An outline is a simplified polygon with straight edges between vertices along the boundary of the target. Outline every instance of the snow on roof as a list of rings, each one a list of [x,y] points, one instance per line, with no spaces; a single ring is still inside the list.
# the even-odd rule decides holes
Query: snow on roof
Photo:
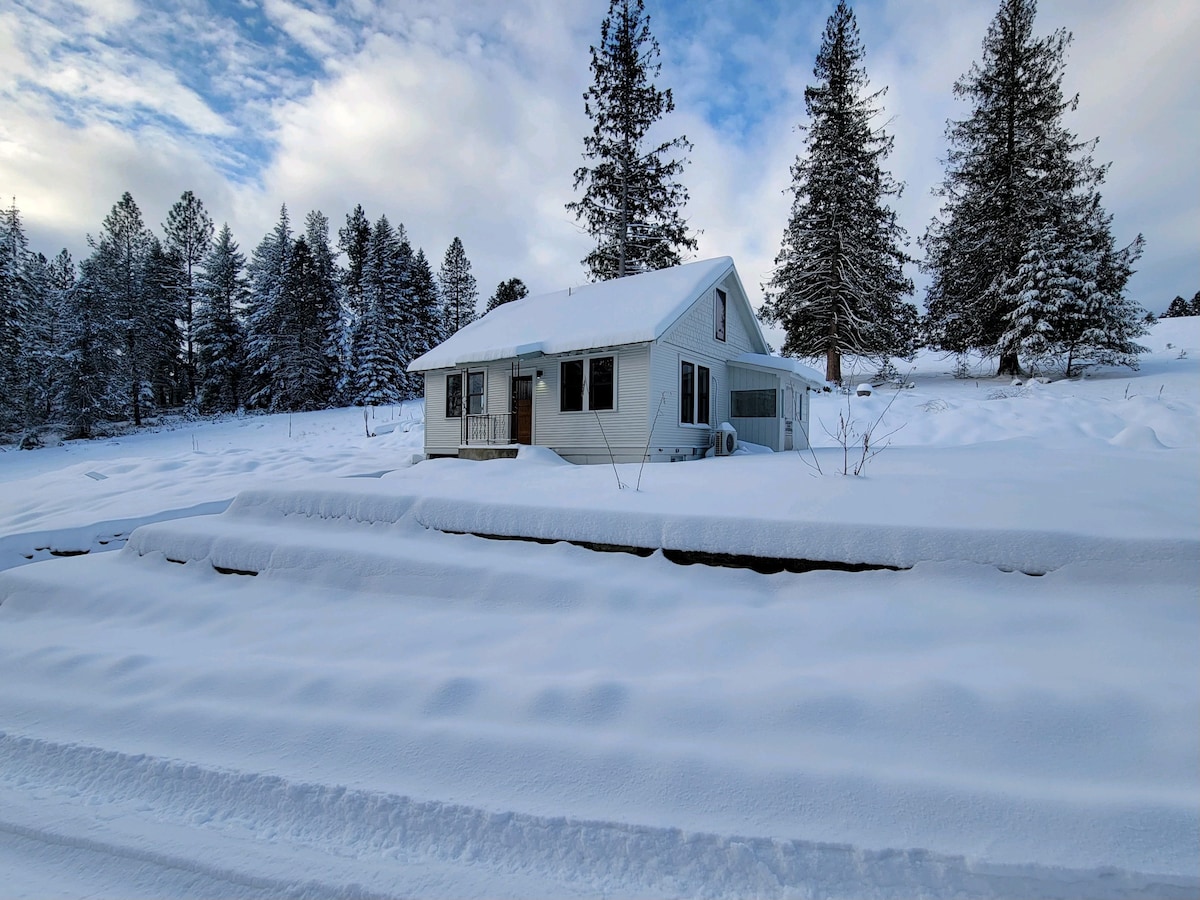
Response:
[[[726,256],[522,299],[496,308],[412,362],[408,371],[421,371],[537,354],[551,354],[653,341],[661,336],[703,292],[715,284],[734,266],[731,258]]]
[[[776,356],[745,352],[729,362],[791,373],[800,377],[815,387],[825,387],[826,379],[818,372],[812,368],[794,359]]]

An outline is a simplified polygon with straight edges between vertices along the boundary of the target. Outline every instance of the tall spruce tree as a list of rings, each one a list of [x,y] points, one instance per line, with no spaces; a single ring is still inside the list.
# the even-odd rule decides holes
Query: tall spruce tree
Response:
[[[686,153],[693,148],[684,135],[654,145],[648,135],[654,125],[674,109],[671,89],[659,90],[653,81],[661,69],[659,45],[651,32],[642,0],[610,0],[609,13],[602,22],[599,46],[590,47],[593,84],[584,94],[586,114],[594,121],[592,134],[585,136],[583,157],[591,163],[575,170],[574,189],[584,188],[583,197],[566,205],[597,243],[583,261],[593,280],[601,281],[679,264],[685,251],[696,250],[697,240],[689,231],[682,212],[689,195],[678,179],[686,160],[670,156],[674,152]]]
[[[478,295],[475,278],[471,273],[471,265],[460,238],[456,236],[447,250],[438,274],[438,284],[443,306],[443,318],[447,337],[474,321],[477,317],[476,307]]]
[[[292,233],[287,207],[283,204],[276,227],[256,246],[247,268],[250,284],[246,324],[246,342],[248,383],[246,401],[248,406],[269,409],[285,409],[277,395],[277,370],[287,363],[286,355],[290,348],[285,329],[288,320],[290,301],[288,294],[292,256]]]
[[[443,315],[436,281],[430,264],[423,250],[419,249],[413,258],[409,279],[409,286],[411,306],[411,319],[409,341],[409,362],[436,346],[444,339]],[[416,398],[422,396],[424,390],[423,377],[416,373],[408,373],[406,398]]]
[[[246,367],[245,332],[240,317],[249,296],[245,273],[245,261],[227,223],[222,226],[203,264],[203,273],[199,280],[199,293],[195,314],[195,334],[197,373],[197,401],[204,412],[234,412],[243,402],[242,385]]]
[[[526,297],[529,293],[528,288],[520,278],[515,277],[500,283],[491,298],[489,298],[485,312],[489,312],[500,306]]]
[[[804,90],[807,112],[806,151],[792,166],[794,201],[763,309],[764,315],[786,329],[783,353],[803,357],[825,357],[827,380],[840,383],[842,354],[886,358],[912,355],[917,321],[916,307],[902,299],[914,289],[903,273],[905,234],[884,199],[900,193],[901,188],[881,166],[894,143],[875,122],[881,111],[878,104],[886,89],[870,92],[854,13],[843,0],[829,18],[814,69],[817,82]]]
[[[135,426],[141,427],[143,410],[153,402],[152,377],[161,355],[162,324],[157,318],[164,312],[147,278],[151,252],[156,240],[145,224],[139,208],[129,192],[125,192],[106,217],[98,238],[88,237],[93,250],[89,268],[88,291],[98,291],[103,295],[100,306],[111,318],[111,325],[117,337],[115,346],[108,348],[117,355],[117,374],[120,384],[114,386],[125,396],[125,404]]]
[[[59,342],[60,375],[57,386],[57,404],[69,427],[67,436],[73,438],[91,438],[98,423],[117,414],[122,400],[116,396],[117,378],[117,358],[113,352],[120,339],[110,307],[111,296],[106,287],[107,275],[98,256],[94,253],[81,262],[79,278],[62,296]]]
[[[188,399],[195,400],[197,395],[194,337],[194,319],[198,290],[196,268],[201,265],[211,245],[213,234],[213,223],[202,202],[191,190],[186,190],[168,212],[167,220],[163,227],[166,249],[176,254],[181,267],[180,280],[181,304],[181,329],[184,346],[184,379]]]
[[[930,274],[925,331],[931,345],[955,352],[977,349],[999,355],[998,374],[1018,374],[1022,351],[1067,358],[1069,370],[1078,350],[1097,358],[1136,364],[1138,321],[1145,315],[1124,297],[1125,286],[1143,244],[1140,236],[1123,250],[1115,247],[1108,217],[1100,206],[1098,190],[1108,168],[1092,162],[1093,142],[1081,142],[1063,124],[1064,114],[1075,109],[1078,97],[1064,98],[1061,86],[1070,34],[1061,29],[1045,37],[1034,36],[1036,0],[1003,0],[983,42],[983,59],[954,84],[954,94],[972,105],[968,118],[947,124],[949,147],[945,179],[939,191],[946,201],[924,235],[925,265]],[[1039,266],[1046,272],[1058,272],[1047,297],[1032,283]],[[1080,345],[1075,336],[1084,332],[1088,336]]]
[[[338,267],[331,243],[328,218],[319,210],[312,210],[305,218],[305,239],[312,257],[312,281],[309,291],[315,310],[322,369],[318,390],[323,406],[333,400],[342,376],[343,334],[342,273]]]
[[[365,405],[378,405],[398,402],[403,399],[407,382],[403,343],[405,327],[405,289],[408,278],[404,247],[408,243],[402,228],[394,229],[384,214],[372,229],[363,268],[363,312],[356,324],[352,342],[352,357],[354,361],[354,402]]]
[[[30,314],[32,288],[29,277],[29,249],[16,202],[14,198],[9,207],[0,211],[0,428],[15,427],[23,418],[18,399],[24,340]]]

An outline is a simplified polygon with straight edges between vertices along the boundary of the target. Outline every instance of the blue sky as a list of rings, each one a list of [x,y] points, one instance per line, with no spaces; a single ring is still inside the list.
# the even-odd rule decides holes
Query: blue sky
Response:
[[[485,299],[500,280],[519,275],[536,293],[583,282],[588,240],[565,210],[587,123],[581,96],[589,83],[588,46],[596,40],[608,0],[462,0],[458,2],[327,0],[10,0],[0,6],[0,195],[15,198],[34,247],[51,255],[65,245],[79,258],[114,202],[128,189],[153,227],[185,189],[200,196],[217,222],[228,221],[244,250],[252,250],[287,203],[294,222],[318,207],[338,226],[355,204],[403,224],[436,265],[455,234],[461,236]],[[700,256],[732,255],[755,300],[770,271],[788,213],[789,166],[802,147],[803,92],[832,1],[646,0],[664,63],[659,84],[674,91],[677,111],[663,123],[665,137],[685,132],[695,147],[683,179],[692,196],[686,214],[701,234]],[[1121,243],[1142,232],[1149,242],[1130,292],[1148,308],[1161,311],[1176,293],[1190,297],[1200,286],[1200,8],[1194,0],[1042,0],[1037,30],[1067,27],[1076,35],[1068,58],[1066,88],[1080,93],[1080,107],[1066,123],[1082,137],[1100,137],[1096,159],[1113,162],[1104,194]],[[946,118],[966,114],[950,86],[977,58],[996,0],[870,0],[855,5],[872,85],[889,88],[884,104],[896,146],[888,166],[907,187],[896,208],[914,240],[936,212]]]

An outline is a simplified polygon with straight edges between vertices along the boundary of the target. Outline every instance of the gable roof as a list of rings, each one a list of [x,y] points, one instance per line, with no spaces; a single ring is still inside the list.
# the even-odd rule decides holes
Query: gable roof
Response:
[[[725,256],[527,298],[502,305],[454,334],[447,340],[411,362],[408,371],[423,371],[502,359],[559,353],[655,341],[702,295],[732,272],[737,279],[732,259]]]

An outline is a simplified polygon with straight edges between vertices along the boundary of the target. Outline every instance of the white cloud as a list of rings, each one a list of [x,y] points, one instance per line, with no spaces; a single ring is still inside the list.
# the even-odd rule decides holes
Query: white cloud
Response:
[[[124,1],[89,5],[86,21],[64,0],[47,0],[38,16],[22,5],[0,16],[0,188],[16,197],[31,231],[78,248],[124,189],[131,190],[154,225],[184,189],[196,190],[218,221],[228,218],[245,250],[253,249],[286,201],[297,223],[308,209],[322,208],[336,228],[355,203],[405,225],[436,266],[453,236],[461,235],[485,298],[500,280],[517,275],[537,292],[584,280],[581,258],[591,244],[565,209],[587,129],[581,94],[589,82],[587,45],[595,42],[607,3],[536,0],[391,3],[351,0],[336,6],[269,0],[261,7],[272,23],[326,67],[299,80],[286,41],[267,46],[189,3],[184,10],[155,9],[152,30],[119,42],[132,27],[150,28],[149,12]],[[803,94],[828,9],[793,3],[737,11],[714,0],[697,0],[686,8],[649,9],[665,58],[661,84],[674,89],[678,111],[662,126],[668,137],[685,132],[696,146],[682,179],[692,193],[687,216],[702,233],[700,255],[732,254],[753,297],[769,274],[789,209],[789,167],[802,146]],[[1067,64],[1067,89],[1081,91],[1081,106],[1067,123],[1083,136],[1100,136],[1097,159],[1114,161],[1105,196],[1120,240],[1144,230],[1150,242],[1133,290],[1152,308],[1200,286],[1200,166],[1200,73],[1193,48],[1200,45],[1200,9],[1190,0],[1149,0],[1132,8],[1121,0],[1042,0],[1038,32],[1066,24],[1077,35]],[[877,0],[857,7],[871,83],[890,87],[884,102],[896,148],[888,166],[908,187],[896,208],[915,239],[939,205],[929,190],[941,181],[945,120],[967,113],[950,86],[977,59],[994,0]],[[190,35],[209,55],[209,81],[233,107],[218,106],[180,73],[190,61],[139,51],[138,41],[160,48]],[[220,175],[231,146],[249,138],[270,152],[250,182],[235,184]],[[69,106],[61,121],[52,117],[37,90],[5,90],[4,83],[58,90]],[[189,131],[140,116],[139,111],[185,121]]]

